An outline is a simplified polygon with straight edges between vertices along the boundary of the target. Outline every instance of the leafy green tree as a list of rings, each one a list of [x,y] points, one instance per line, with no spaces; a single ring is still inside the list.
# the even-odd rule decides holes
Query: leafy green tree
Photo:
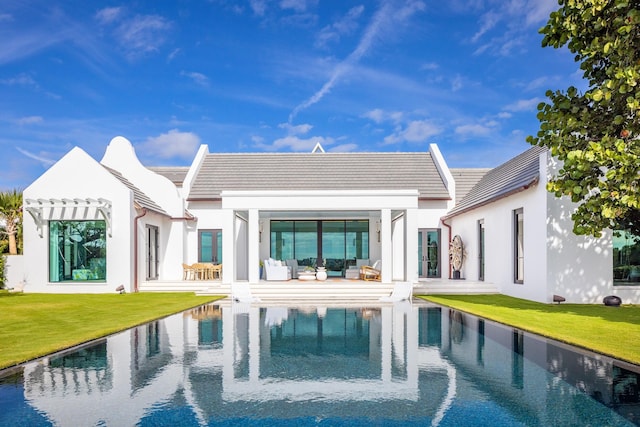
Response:
[[[640,236],[640,187],[639,183],[640,163],[640,122],[638,116],[640,108],[640,5],[637,0],[559,0],[560,9],[551,13],[548,22],[540,31],[544,36],[541,46],[559,48],[565,46],[573,53],[588,84],[588,88],[583,94],[573,86],[564,91],[547,91],[550,103],[544,102],[538,106],[538,117],[541,123],[537,135],[527,137],[530,144],[548,147],[553,155],[563,162],[560,170],[546,187],[557,196],[569,196],[578,206],[572,217],[576,234],[589,234],[600,237],[602,229],[627,229]]]
[[[0,230],[0,234],[7,236],[9,245],[9,254],[14,255],[18,254],[18,239],[22,226],[22,192],[15,190],[0,192],[0,222],[3,222],[3,226]]]

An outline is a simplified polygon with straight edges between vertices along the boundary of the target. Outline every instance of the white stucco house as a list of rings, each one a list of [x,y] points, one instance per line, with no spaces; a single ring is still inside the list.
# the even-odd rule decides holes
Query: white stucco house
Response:
[[[191,165],[182,167],[146,167],[140,163],[130,142],[121,136],[112,140],[100,162],[76,147],[24,190],[24,292],[81,293],[113,292],[121,284],[127,292],[151,290],[154,283],[170,282],[184,290],[194,290],[195,282],[182,267],[199,262],[224,265],[216,281],[225,284],[242,282],[257,286],[270,286],[270,281],[259,275],[261,260],[297,261],[298,266],[325,267],[329,278],[344,278],[357,262],[379,262],[380,282],[362,282],[362,287],[407,280],[423,290],[432,286],[455,286],[463,281],[452,279],[448,242],[457,234],[464,244],[464,259],[458,273],[468,288],[489,283],[500,293],[542,302],[550,302],[557,293],[570,302],[600,303],[605,295],[619,295],[625,303],[640,303],[640,287],[630,280],[614,281],[613,268],[614,252],[611,232],[599,239],[572,235],[571,204],[546,192],[545,183],[556,165],[545,150],[534,147],[495,169],[449,169],[436,144],[419,153],[325,153],[322,149],[309,153],[210,153],[206,145],[201,146]]]

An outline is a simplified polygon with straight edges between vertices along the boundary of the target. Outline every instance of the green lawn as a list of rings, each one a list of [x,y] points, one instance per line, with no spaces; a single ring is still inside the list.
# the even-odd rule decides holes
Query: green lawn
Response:
[[[624,305],[618,308],[601,305],[555,304],[543,304],[501,295],[432,295],[421,297],[441,305],[447,306],[524,330],[588,349],[636,364],[640,364],[640,306]]]
[[[101,337],[219,299],[220,297],[196,296],[192,293],[145,293],[88,295],[84,294],[63,295],[57,294],[12,294],[0,291],[0,369]]]

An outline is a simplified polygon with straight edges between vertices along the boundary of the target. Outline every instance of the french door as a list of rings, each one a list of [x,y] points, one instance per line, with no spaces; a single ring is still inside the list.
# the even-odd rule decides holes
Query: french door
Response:
[[[157,227],[148,225],[146,227],[146,280],[158,280],[158,252],[159,232]]]
[[[198,262],[204,262],[218,264],[222,263],[222,229],[209,229],[207,230],[199,230],[198,235]]]
[[[437,278],[441,277],[440,248],[440,229],[419,229],[418,234],[418,254],[419,260],[418,265],[420,278]]]

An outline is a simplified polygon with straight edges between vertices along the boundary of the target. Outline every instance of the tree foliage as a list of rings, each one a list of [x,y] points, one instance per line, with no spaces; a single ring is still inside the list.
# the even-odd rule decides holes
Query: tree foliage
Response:
[[[18,241],[21,234],[22,226],[22,192],[15,190],[0,192],[0,218],[1,222],[0,235],[6,236],[8,240],[9,254],[14,255],[18,254],[18,247],[22,245]]]
[[[627,229],[640,236],[640,191],[639,184],[640,162],[640,122],[638,118],[640,107],[640,5],[637,0],[559,0],[559,9],[551,14],[547,23],[539,32],[544,35],[542,46],[558,48],[565,46],[574,54],[589,88],[583,93],[571,86],[565,91],[547,91],[550,102],[542,102],[538,107],[538,117],[541,123],[537,135],[528,137],[527,141],[532,144],[548,147],[553,155],[563,162],[562,167],[548,185],[548,190],[559,197],[568,196],[579,205],[572,216],[575,234],[600,235],[603,229]]]

